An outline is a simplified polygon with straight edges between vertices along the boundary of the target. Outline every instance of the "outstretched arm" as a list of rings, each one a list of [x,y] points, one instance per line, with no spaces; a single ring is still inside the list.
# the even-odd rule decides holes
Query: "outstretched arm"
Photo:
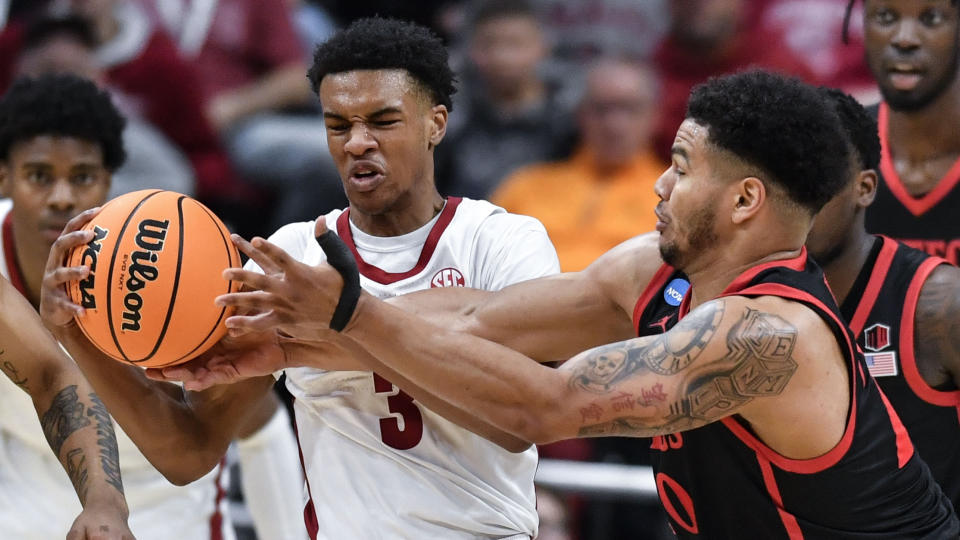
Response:
[[[582,272],[562,274],[523,282],[494,292],[462,288],[435,288],[391,298],[388,302],[435,324],[496,342],[541,362],[562,361],[585,349],[633,337],[632,315],[635,303],[662,263],[658,251],[656,234],[647,234],[627,241],[602,256]]]
[[[5,307],[0,312],[0,369],[12,381],[31,396],[48,443],[66,471],[84,509],[71,530],[71,534],[80,534],[79,538],[127,539],[132,537],[126,523],[128,514],[119,467],[117,445],[112,423],[102,403],[74,363],[66,356],[43,326],[41,320],[27,300],[20,295],[7,280],[0,278],[0,302]]]
[[[210,470],[217,464],[259,400],[266,399],[273,382],[272,377],[259,377],[228,386],[217,387],[201,392],[190,392],[175,384],[153,381],[145,377],[140,368],[115,361],[98,350],[83,334],[74,320],[74,314],[83,314],[83,308],[72,303],[65,290],[65,284],[72,280],[81,279],[89,273],[89,267],[62,267],[66,254],[74,247],[92,240],[92,232],[78,230],[95,215],[95,211],[87,211],[72,220],[51,249],[43,281],[40,311],[45,324],[68,350],[100,395],[114,417],[153,465],[173,483],[182,484],[195,480]]]

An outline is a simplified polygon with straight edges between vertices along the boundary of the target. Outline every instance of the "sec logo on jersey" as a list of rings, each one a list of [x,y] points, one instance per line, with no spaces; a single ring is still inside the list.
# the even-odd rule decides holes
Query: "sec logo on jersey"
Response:
[[[431,280],[431,288],[446,287],[465,287],[465,280],[462,274],[458,269],[449,267],[441,270],[436,273]]]

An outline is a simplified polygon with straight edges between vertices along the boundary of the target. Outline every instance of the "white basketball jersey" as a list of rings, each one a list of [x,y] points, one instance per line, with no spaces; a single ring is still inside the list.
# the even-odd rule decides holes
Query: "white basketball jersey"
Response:
[[[4,376],[0,376],[0,470],[0,538],[46,539],[65,535],[81,508],[69,479],[48,445],[30,397]],[[174,486],[157,471],[114,421],[122,478],[130,513],[129,526],[139,540],[197,540],[215,538],[234,539],[230,518],[222,513],[226,510],[220,466],[188,486]],[[9,216],[12,205],[11,200],[3,199],[0,203],[0,274],[22,288],[14,254]],[[24,531],[8,537],[19,527]],[[216,522],[218,531],[210,532]]]
[[[521,453],[511,453],[428,410],[385,379],[371,372],[286,369],[287,386],[295,398],[296,419],[312,503],[306,513],[315,512],[316,538],[415,539],[531,538],[536,535],[538,523],[533,488],[537,459],[535,446]],[[533,218],[509,214],[488,202],[450,198],[441,213],[423,228],[399,237],[372,237],[351,226],[347,212],[335,211],[325,217],[328,228],[341,236],[354,253],[360,267],[362,288],[381,299],[433,287],[459,286],[491,290],[560,271],[557,256],[542,225]],[[325,258],[314,237],[314,222],[289,224],[269,239],[306,264],[319,264]]]

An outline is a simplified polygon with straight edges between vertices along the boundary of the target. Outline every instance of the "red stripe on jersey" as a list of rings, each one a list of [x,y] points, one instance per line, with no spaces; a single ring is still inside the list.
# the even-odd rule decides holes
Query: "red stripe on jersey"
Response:
[[[955,188],[960,180],[960,158],[956,161],[930,192],[918,198],[911,196],[904,185],[897,172],[889,148],[888,137],[889,133],[888,128],[889,108],[885,102],[881,102],[878,111],[878,129],[881,142],[881,156],[880,169],[884,180],[895,197],[903,206],[915,216],[920,216],[936,205]]]
[[[308,499],[303,510],[304,523],[310,540],[317,540],[319,529],[319,525],[316,510],[313,502],[311,490],[299,437],[299,432],[298,425],[296,421],[296,410],[294,409],[294,421],[293,426],[298,448],[298,453],[308,494]]]
[[[644,290],[636,302],[633,312],[633,323],[636,333],[639,334],[640,330],[639,326],[641,322],[640,318],[650,302],[659,291],[666,283],[667,279],[672,275],[675,269],[667,264],[662,264]]]
[[[830,451],[816,458],[806,459],[795,459],[786,457],[771,448],[746,429],[735,419],[731,416],[722,419],[723,424],[745,444],[783,470],[801,474],[812,474],[820,472],[836,464],[844,456],[851,446],[855,429],[856,411],[856,345],[847,339],[847,349],[851,364],[848,372],[851,386],[849,412],[844,433],[840,440]],[[841,328],[845,328],[844,323],[818,299],[809,293],[778,283],[762,283],[742,290],[726,293],[720,296],[775,296],[807,303],[816,306],[830,317]]]
[[[441,236],[455,215],[456,210],[462,199],[458,197],[448,197],[437,221],[432,228],[421,251],[420,256],[415,266],[407,272],[391,273],[364,261],[356,249],[349,222],[349,208],[342,213],[337,220],[337,231],[339,236],[349,248],[353,254],[358,266],[360,274],[380,284],[390,284],[414,276],[423,270],[432,257]]]
[[[747,270],[739,276],[724,289],[720,296],[736,293],[749,285],[750,282],[760,273],[771,268],[780,267],[785,267],[800,272],[805,269],[807,261],[807,251],[805,247],[802,247],[799,254],[795,257],[791,259],[777,260],[755,266]]]
[[[887,410],[888,416],[893,426],[895,432],[898,462],[898,468],[902,468],[907,463],[914,453],[914,448],[907,431],[896,412],[878,384],[877,389]]]
[[[785,510],[780,492],[776,482],[772,468],[769,461],[759,454],[757,454],[757,459],[767,491],[775,505],[786,530],[790,540],[803,540],[804,536],[794,515]]]
[[[907,290],[901,322],[900,341],[900,355],[904,378],[913,392],[924,401],[934,405],[949,407],[960,407],[960,390],[948,391],[941,391],[931,388],[921,376],[917,367],[914,347],[915,339],[915,314],[922,287],[928,277],[936,267],[948,262],[939,258],[932,257],[925,260],[918,268]]]
[[[15,248],[15,242],[13,233],[12,216],[12,212],[8,212],[2,224],[2,233],[4,254],[6,261],[7,269],[10,283],[26,298],[29,298],[24,279],[18,263]]]
[[[883,244],[872,271],[864,292],[849,325],[855,336],[860,336],[866,321],[876,302],[892,263],[899,244],[890,238],[881,236]]]
[[[214,504],[214,511],[209,520],[210,526],[210,536],[211,540],[223,540],[223,515],[220,506],[225,495],[225,491],[221,483],[224,470],[226,466],[226,457],[220,459],[219,469],[215,479],[216,490]]]

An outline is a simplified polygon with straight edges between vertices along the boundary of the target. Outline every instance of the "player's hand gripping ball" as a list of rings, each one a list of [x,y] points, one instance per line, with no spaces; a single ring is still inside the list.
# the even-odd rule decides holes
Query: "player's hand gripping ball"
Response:
[[[85,314],[76,318],[78,325],[94,345],[115,359],[144,367],[164,367],[188,361],[204,352],[226,333],[224,322],[233,310],[214,305],[218,295],[236,291],[240,286],[221,277],[223,269],[240,266],[240,258],[225,226],[210,210],[194,199],[172,191],[144,190],[120,196],[110,201],[84,229],[95,231],[94,239],[70,252],[68,266],[90,265],[91,271],[87,278],[69,283],[68,291],[72,301],[85,309]]]

